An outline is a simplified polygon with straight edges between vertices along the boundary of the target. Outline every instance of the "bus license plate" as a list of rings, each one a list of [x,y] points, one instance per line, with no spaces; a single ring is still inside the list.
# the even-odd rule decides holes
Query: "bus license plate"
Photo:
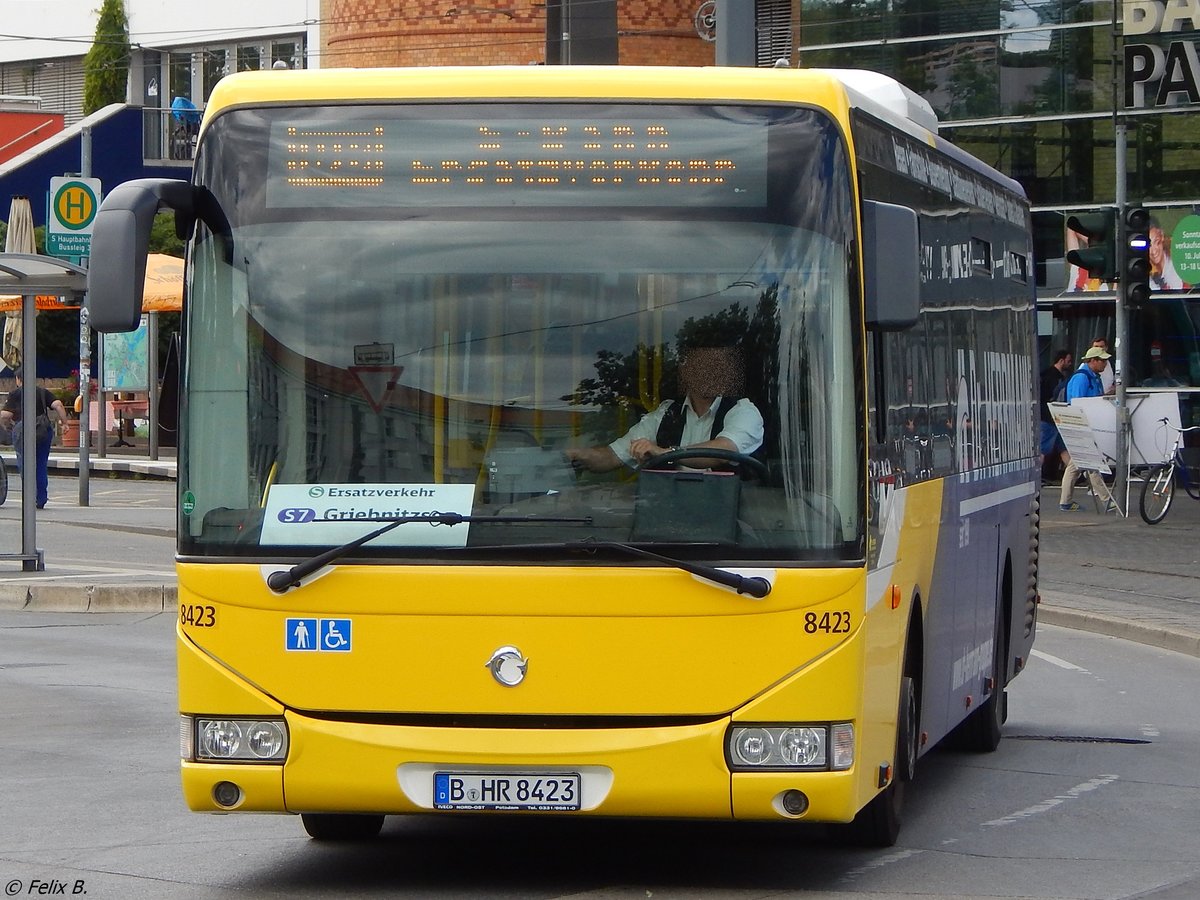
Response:
[[[580,775],[576,773],[537,774],[515,773],[453,773],[434,773],[434,808],[446,810],[509,810],[568,811],[580,809]]]

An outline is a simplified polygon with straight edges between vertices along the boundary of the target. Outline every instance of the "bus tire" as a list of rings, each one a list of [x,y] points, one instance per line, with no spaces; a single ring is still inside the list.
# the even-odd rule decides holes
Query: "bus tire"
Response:
[[[898,722],[897,747],[897,757],[895,765],[895,777],[903,782],[910,782],[914,779],[919,749],[919,710],[916,692],[916,682],[913,677],[905,676],[901,684],[901,703]]]
[[[355,841],[372,839],[380,833],[385,817],[380,815],[335,814],[302,813],[301,817],[304,828],[312,839],[322,841]]]
[[[906,785],[914,778],[918,749],[919,728],[915,678],[905,675],[901,680],[900,703],[898,711],[896,757],[891,782],[870,801],[857,815],[849,827],[849,835],[852,842],[858,846],[880,848],[893,846],[897,841],[902,821],[902,814]]]

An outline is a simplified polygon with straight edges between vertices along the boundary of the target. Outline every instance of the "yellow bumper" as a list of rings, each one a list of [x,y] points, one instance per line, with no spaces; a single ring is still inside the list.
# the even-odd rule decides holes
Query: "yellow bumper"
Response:
[[[212,799],[215,784],[229,780],[241,787],[244,798],[236,811],[317,812],[403,814],[433,812],[433,783],[435,772],[483,772],[552,775],[570,772],[581,775],[580,815],[765,820],[793,819],[782,811],[780,799],[785,791],[802,790],[810,804],[803,821],[849,821],[855,809],[855,772],[730,773],[723,754],[729,719],[697,725],[595,730],[438,728],[333,722],[287,714],[292,753],[285,766],[183,763],[184,795],[193,811],[227,812]]]

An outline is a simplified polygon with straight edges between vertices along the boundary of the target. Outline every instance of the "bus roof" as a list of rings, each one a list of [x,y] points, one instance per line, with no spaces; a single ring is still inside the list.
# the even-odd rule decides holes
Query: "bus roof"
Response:
[[[906,91],[890,78],[875,73],[850,71],[727,67],[546,66],[493,66],[489,67],[421,67],[365,69],[273,70],[237,73],[221,80],[213,91],[206,108],[205,123],[227,107],[298,102],[376,101],[398,99],[448,100],[481,99],[616,99],[810,102],[842,114],[849,106],[868,105],[883,118],[897,118],[896,104],[885,99],[884,81]],[[926,104],[929,119],[936,128],[936,119]],[[908,91],[920,104],[925,101]]]
[[[719,67],[564,66],[467,66],[457,67],[353,68],[241,72],[224,78],[214,88],[205,111],[204,126],[227,108],[294,103],[366,102],[407,99],[461,101],[468,99],[622,99],[668,101],[696,101],[807,102],[827,109],[845,121],[849,108],[859,108],[952,156],[987,178],[1025,195],[1017,183],[937,137],[938,119],[926,100],[891,77],[867,70]]]

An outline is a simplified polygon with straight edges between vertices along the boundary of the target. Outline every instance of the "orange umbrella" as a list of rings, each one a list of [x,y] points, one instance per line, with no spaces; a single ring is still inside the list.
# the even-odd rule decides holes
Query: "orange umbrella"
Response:
[[[52,296],[43,296],[39,295],[35,298],[37,311],[68,309],[79,309],[78,305],[65,303],[63,298]],[[17,311],[21,310],[21,296],[1,296],[0,301],[0,312]]]
[[[182,306],[184,260],[162,254],[150,254],[148,258],[143,299],[143,311],[179,311]],[[78,309],[77,305],[66,303],[63,298],[52,296],[36,296],[36,308],[40,310]],[[2,296],[0,300],[0,312],[21,310],[21,296]]]
[[[184,260],[162,254],[151,254],[148,256],[143,295],[143,311],[179,311],[182,307]]]

